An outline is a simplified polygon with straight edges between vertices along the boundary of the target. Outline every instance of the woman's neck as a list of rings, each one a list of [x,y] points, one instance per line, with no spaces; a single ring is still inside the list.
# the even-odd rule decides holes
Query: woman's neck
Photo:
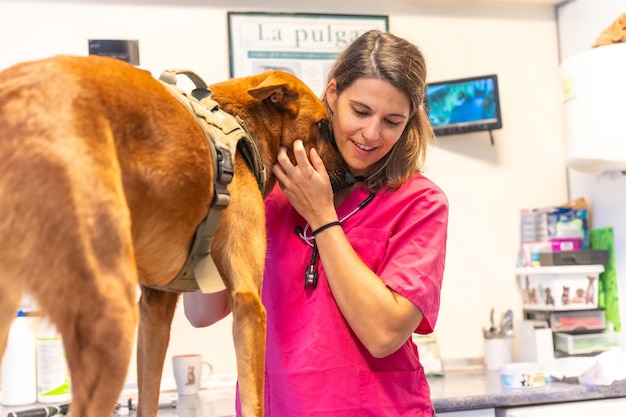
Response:
[[[339,207],[352,192],[357,188],[359,183],[355,183],[355,184],[342,190],[337,192],[334,196],[334,201],[335,207]]]

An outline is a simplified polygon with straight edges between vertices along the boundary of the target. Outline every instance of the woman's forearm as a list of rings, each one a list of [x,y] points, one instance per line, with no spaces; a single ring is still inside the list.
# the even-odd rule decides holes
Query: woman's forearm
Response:
[[[386,286],[382,280],[363,263],[354,250],[340,227],[334,227],[326,230],[316,237],[319,253],[333,295],[343,315],[352,329],[371,354],[376,357],[384,357],[394,352],[405,343],[422,320],[423,314],[415,304]]]
[[[205,327],[211,325],[220,320],[229,314],[231,310],[229,302],[227,290],[224,290],[217,293],[205,294],[199,291],[183,293],[183,301],[185,316],[193,327]]]

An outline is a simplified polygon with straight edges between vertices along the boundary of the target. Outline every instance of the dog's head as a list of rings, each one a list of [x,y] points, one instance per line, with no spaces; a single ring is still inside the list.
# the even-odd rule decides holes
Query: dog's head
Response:
[[[243,120],[253,140],[257,143],[265,166],[271,173],[271,166],[276,163],[276,156],[281,145],[286,147],[292,160],[295,161],[292,150],[292,143],[298,139],[302,140],[306,149],[315,148],[324,162],[332,183],[333,191],[338,191],[354,183],[354,178],[347,168],[341,156],[331,140],[328,114],[322,102],[301,80],[287,72],[274,70],[247,77],[231,79],[223,82],[211,85],[212,98],[218,102],[224,111],[237,116]],[[271,174],[267,181],[265,193],[270,191],[276,181]]]

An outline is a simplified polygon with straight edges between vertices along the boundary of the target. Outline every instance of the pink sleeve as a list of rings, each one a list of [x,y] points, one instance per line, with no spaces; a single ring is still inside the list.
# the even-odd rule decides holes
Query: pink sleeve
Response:
[[[438,316],[446,250],[448,213],[448,202],[444,193],[437,188],[431,188],[421,193],[414,201],[410,209],[405,212],[393,231],[389,241],[385,256],[379,270],[379,276],[389,287],[417,305],[425,316],[415,331],[424,335],[433,331]]]

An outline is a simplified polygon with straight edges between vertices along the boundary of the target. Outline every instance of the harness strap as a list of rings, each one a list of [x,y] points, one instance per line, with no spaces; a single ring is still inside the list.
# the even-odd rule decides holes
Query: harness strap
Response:
[[[191,71],[183,69],[170,69],[161,74],[160,79],[168,89],[197,120],[207,139],[212,157],[215,175],[213,200],[206,217],[198,226],[190,252],[184,266],[175,278],[169,284],[153,287],[164,291],[187,292],[199,289],[204,293],[213,293],[226,289],[211,255],[211,248],[220,220],[222,210],[230,203],[230,194],[227,187],[232,180],[234,172],[233,160],[237,150],[241,150],[247,162],[256,174],[259,189],[263,192],[266,179],[266,173],[256,145],[250,138],[241,120],[221,110],[218,103],[210,98],[211,93],[202,79]],[[196,86],[190,95],[176,86],[176,79],[178,74],[186,75]]]

